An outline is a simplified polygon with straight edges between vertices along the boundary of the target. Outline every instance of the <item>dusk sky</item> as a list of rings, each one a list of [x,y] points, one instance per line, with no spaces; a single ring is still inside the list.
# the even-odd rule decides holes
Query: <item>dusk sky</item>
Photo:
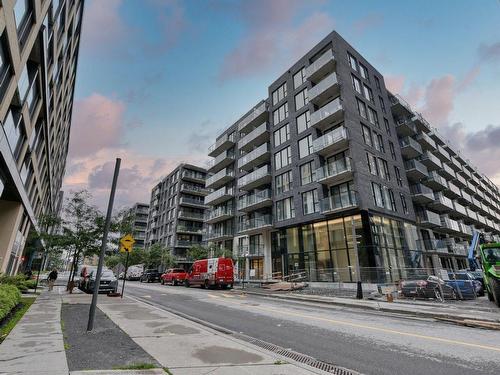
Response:
[[[500,185],[500,0],[464,1],[351,1],[332,1],[260,0],[256,1],[86,0],[77,79],[69,156],[64,186],[66,192],[86,188],[91,191],[98,206],[104,208],[107,202],[115,157],[123,157],[116,208],[139,201],[148,202],[152,186],[182,161],[204,165],[207,160],[207,149],[218,134],[267,95],[267,87],[298,58],[334,29],[338,32],[385,76],[387,85],[393,92],[401,94],[468,157],[481,171]]]

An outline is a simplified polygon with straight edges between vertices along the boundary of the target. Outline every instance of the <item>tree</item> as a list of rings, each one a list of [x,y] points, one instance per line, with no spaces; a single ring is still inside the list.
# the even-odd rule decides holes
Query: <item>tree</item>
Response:
[[[232,251],[228,249],[218,247],[213,244],[208,246],[196,245],[193,246],[188,249],[187,254],[188,259],[193,260],[205,259],[211,257],[232,257]]]
[[[160,268],[162,271],[166,269],[175,265],[175,258],[171,254],[169,248],[157,243],[152,245],[149,249],[145,250],[145,256],[144,263],[146,268]]]

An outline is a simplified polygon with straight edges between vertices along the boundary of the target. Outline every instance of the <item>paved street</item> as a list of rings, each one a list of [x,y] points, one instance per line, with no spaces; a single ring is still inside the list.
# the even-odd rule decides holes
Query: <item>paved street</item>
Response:
[[[492,374],[500,371],[500,332],[462,327],[434,321],[430,319],[415,318],[393,314],[355,310],[339,307],[327,307],[313,304],[273,300],[258,296],[247,296],[235,292],[166,286],[128,282],[126,289],[126,294],[159,307],[177,311],[213,324],[309,355],[321,360],[369,374]]]

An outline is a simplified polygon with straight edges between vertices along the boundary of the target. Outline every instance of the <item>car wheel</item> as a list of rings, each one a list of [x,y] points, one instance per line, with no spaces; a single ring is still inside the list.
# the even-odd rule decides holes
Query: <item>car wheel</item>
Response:
[[[190,285],[189,280],[185,280],[184,285],[184,286],[188,288]]]
[[[202,288],[207,289],[209,288],[209,281],[207,280],[205,280],[203,286],[202,284]]]
[[[176,286],[177,286],[177,280],[175,279],[173,279],[173,285]]]
[[[165,285],[165,281],[162,277],[161,281],[161,285]]]
[[[458,300],[459,299],[457,294],[455,290],[453,290],[451,294],[451,299],[456,300]]]
[[[441,302],[443,302],[443,298],[441,292],[437,287],[434,291],[434,295],[437,300]]]

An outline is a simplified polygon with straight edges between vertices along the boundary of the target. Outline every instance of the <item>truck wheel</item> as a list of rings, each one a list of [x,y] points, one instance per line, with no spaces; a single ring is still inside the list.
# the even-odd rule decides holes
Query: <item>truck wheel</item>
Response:
[[[499,308],[500,306],[500,283],[498,280],[492,279],[491,282],[492,292],[494,301]]]
[[[185,280],[184,285],[184,286],[188,288],[190,285],[189,280]]]
[[[205,280],[203,285],[202,286],[203,289],[208,289],[209,287],[209,281],[207,280]]]

